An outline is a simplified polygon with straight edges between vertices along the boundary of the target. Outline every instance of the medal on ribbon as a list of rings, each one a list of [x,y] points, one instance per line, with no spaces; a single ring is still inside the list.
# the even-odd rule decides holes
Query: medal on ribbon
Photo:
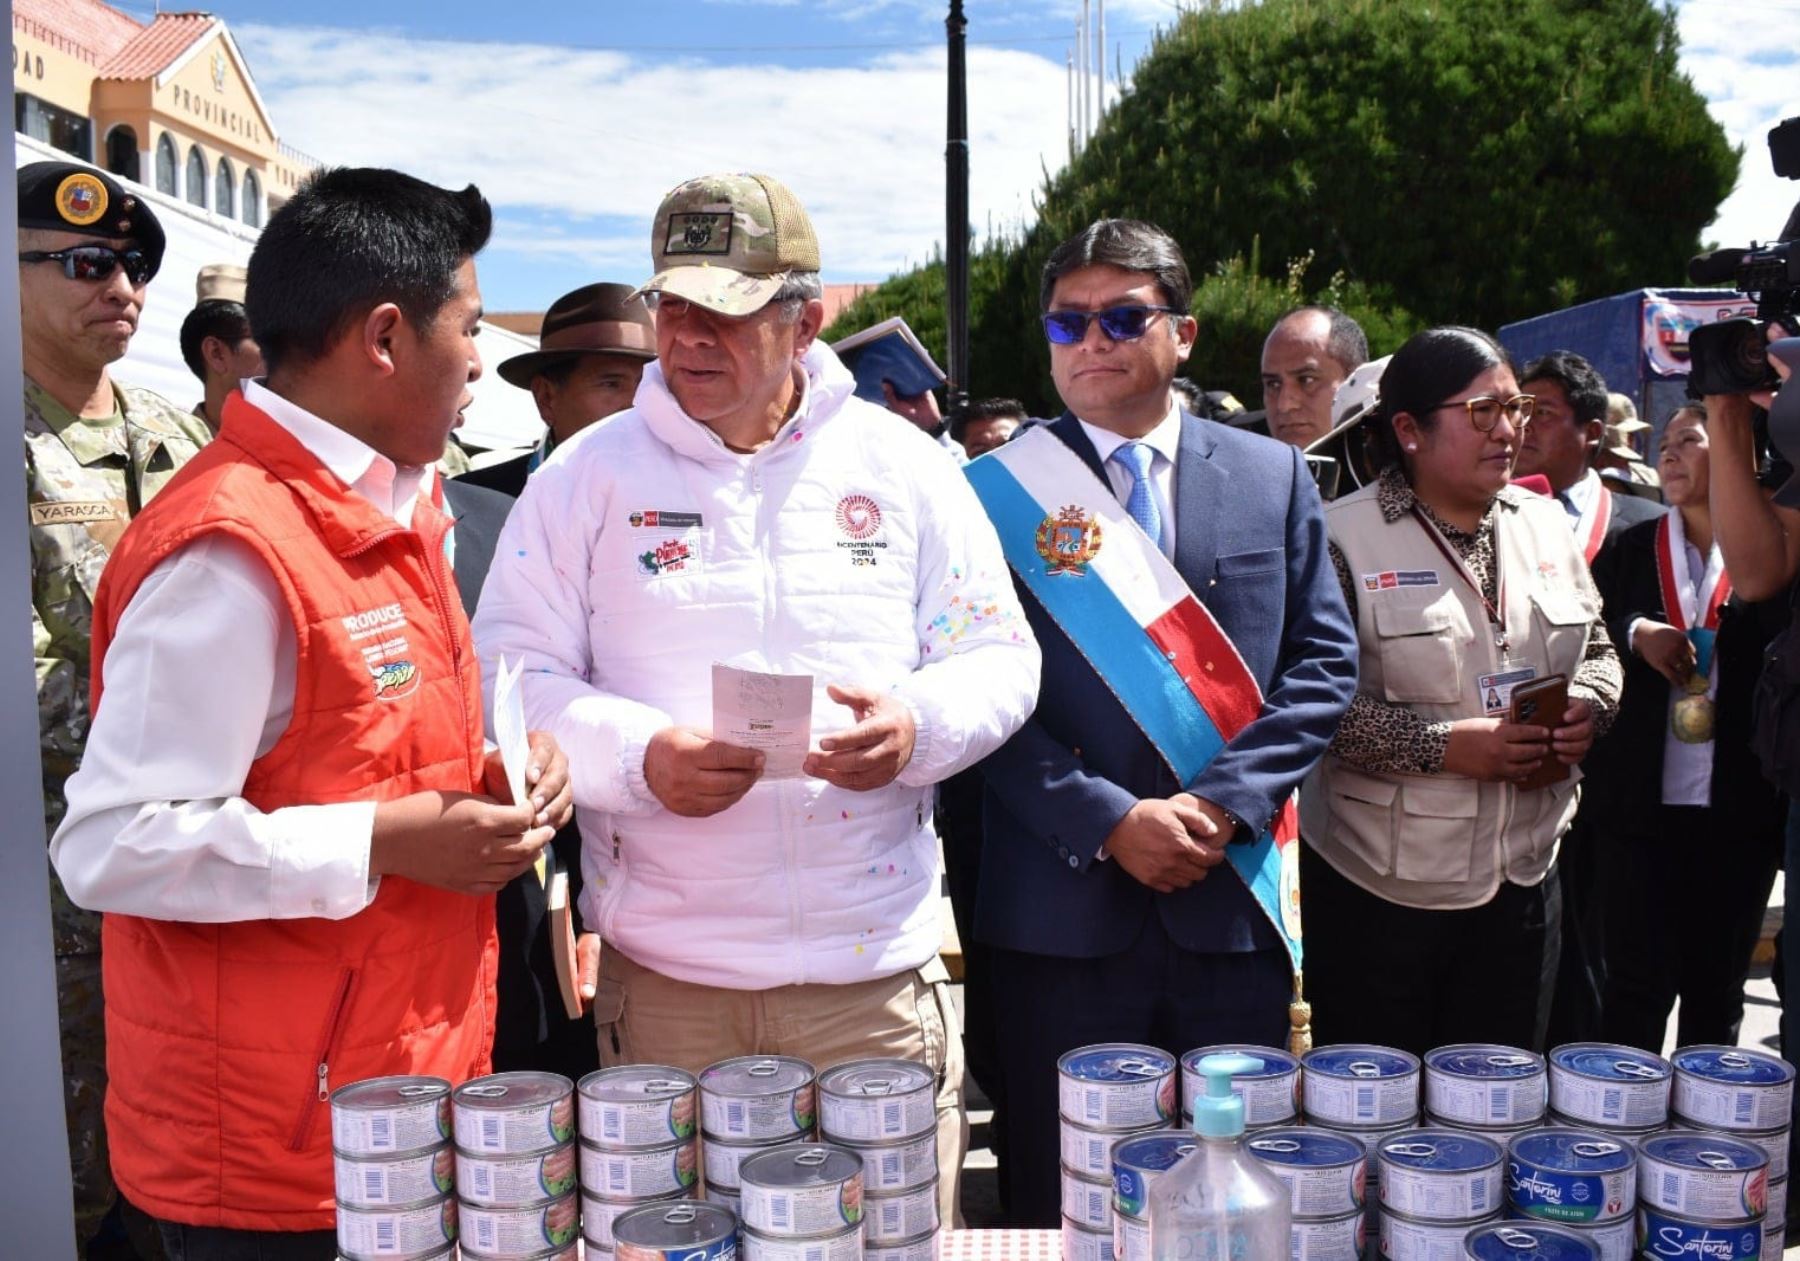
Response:
[[[1668,624],[1685,633],[1695,650],[1695,667],[1683,686],[1685,693],[1673,703],[1670,719],[1672,732],[1682,743],[1701,744],[1713,741],[1716,729],[1716,705],[1710,696],[1712,664],[1721,610],[1733,590],[1718,547],[1714,546],[1704,575],[1697,582],[1689,571],[1685,535],[1678,513],[1672,508],[1659,524],[1656,539],[1657,571]]]

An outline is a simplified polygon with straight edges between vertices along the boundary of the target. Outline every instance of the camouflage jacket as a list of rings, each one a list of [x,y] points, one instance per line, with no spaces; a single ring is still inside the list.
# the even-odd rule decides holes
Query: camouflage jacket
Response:
[[[47,841],[64,814],[63,784],[77,766],[88,730],[92,603],[103,566],[131,518],[210,437],[204,422],[152,392],[113,384],[119,410],[109,418],[79,419],[28,378],[24,394],[24,438],[32,562],[33,629]],[[53,913],[56,953],[63,956],[99,950],[98,917],[74,908],[53,879]]]

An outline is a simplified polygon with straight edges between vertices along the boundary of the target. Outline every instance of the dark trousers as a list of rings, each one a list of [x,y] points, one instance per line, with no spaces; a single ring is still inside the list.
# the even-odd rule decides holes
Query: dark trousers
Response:
[[[1058,1058],[1068,1051],[1090,1044],[1122,1041],[1158,1046],[1178,1056],[1191,1049],[1220,1042],[1285,1046],[1292,976],[1284,950],[1204,955],[1182,949],[1169,938],[1157,913],[1151,912],[1131,949],[1103,958],[1061,958],[994,948],[991,955],[997,1060],[1006,1102],[995,1123],[1005,1132],[999,1178],[1003,1206],[1009,1226],[1055,1228],[1060,1222]]]
[[[1301,851],[1306,994],[1312,1004],[1315,1044],[1371,1043],[1399,1048],[1420,1055],[1443,1044],[1487,1042],[1539,1050],[1543,1048],[1560,948],[1560,880],[1555,866],[1535,888],[1503,883],[1491,901],[1469,910],[1423,910],[1398,905],[1355,886],[1309,847]]]
[[[192,1226],[157,1220],[168,1261],[333,1261],[338,1256],[335,1231],[295,1232],[263,1232]]]
[[[1605,910],[1610,895],[1604,876],[1603,842],[1598,822],[1582,812],[1562,839],[1556,863],[1562,900],[1561,930],[1562,940],[1546,1045],[1596,1040],[1602,1037],[1602,998],[1606,991]]]
[[[1671,1009],[1680,998],[1677,1045],[1713,1044],[1736,1045],[1743,1012],[1745,982],[1781,856],[1780,839],[1766,828],[1749,827],[1723,808],[1663,806],[1651,827],[1610,830],[1604,835],[1612,905],[1606,921],[1607,980],[1603,1038],[1660,1054]]]

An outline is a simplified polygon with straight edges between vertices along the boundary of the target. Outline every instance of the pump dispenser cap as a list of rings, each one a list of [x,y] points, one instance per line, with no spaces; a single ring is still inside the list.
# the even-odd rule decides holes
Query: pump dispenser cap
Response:
[[[1242,1054],[1214,1054],[1202,1058],[1198,1066],[1206,1085],[1205,1095],[1195,1101],[1193,1108],[1193,1127],[1196,1133],[1207,1138],[1234,1138],[1244,1133],[1244,1109],[1242,1099],[1231,1090],[1233,1076],[1260,1072],[1264,1066],[1262,1061]]]

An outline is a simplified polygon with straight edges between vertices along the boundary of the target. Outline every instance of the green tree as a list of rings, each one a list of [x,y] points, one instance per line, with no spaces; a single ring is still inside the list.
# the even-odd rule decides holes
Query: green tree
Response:
[[[1247,0],[1184,14],[1138,64],[1130,90],[1080,156],[1045,185],[1037,223],[1004,253],[1004,267],[972,287],[973,389],[1048,405],[1047,352],[1036,327],[1038,274],[1055,244],[1099,216],[1129,216],[1158,222],[1178,239],[1201,285],[1202,345],[1193,376],[1236,389],[1256,373],[1249,325],[1288,297],[1336,292],[1359,318],[1387,312],[1371,342],[1382,349],[1418,324],[1454,321],[1486,327],[1640,285],[1673,283],[1735,180],[1740,158],[1679,66],[1674,11],[1642,0]],[[1307,258],[1300,279],[1261,276],[1258,259],[1280,268]]]

